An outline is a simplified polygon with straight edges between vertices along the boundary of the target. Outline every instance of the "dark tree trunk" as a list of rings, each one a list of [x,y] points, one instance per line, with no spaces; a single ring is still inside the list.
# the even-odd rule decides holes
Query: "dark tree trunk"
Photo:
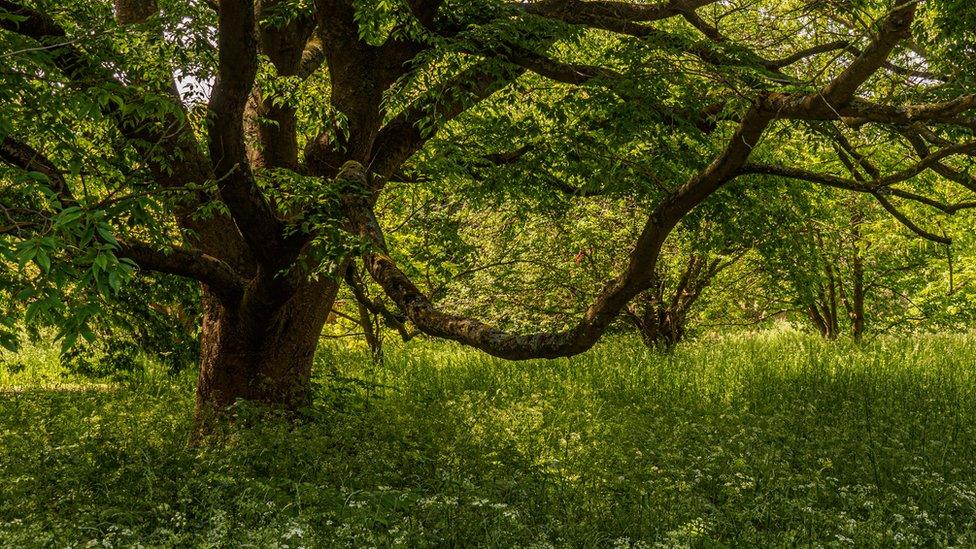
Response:
[[[337,283],[325,279],[304,284],[295,295],[282,304],[262,307],[252,304],[259,299],[245,299],[242,305],[232,309],[221,304],[217,299],[205,292],[201,347],[201,364],[197,386],[195,416],[197,434],[207,433],[229,406],[241,399],[256,402],[273,408],[293,411],[308,403],[312,362],[321,332],[338,290]]]
[[[637,325],[643,342],[648,347],[665,350],[673,348],[685,337],[685,317],[681,314],[671,314],[666,311],[663,315],[659,315],[655,318],[645,318]]]

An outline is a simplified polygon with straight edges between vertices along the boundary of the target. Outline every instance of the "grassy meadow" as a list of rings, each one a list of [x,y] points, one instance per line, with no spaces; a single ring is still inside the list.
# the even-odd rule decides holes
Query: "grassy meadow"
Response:
[[[326,346],[318,356],[317,402],[299,421],[255,421],[256,410],[241,406],[237,423],[220,444],[189,448],[193,372],[171,376],[158,366],[119,378],[85,379],[61,371],[55,352],[38,347],[4,357],[0,372],[0,545],[7,547],[242,547],[487,546],[491,547],[962,546],[976,545],[976,335],[881,338],[863,346],[782,330],[762,334],[711,339],[682,345],[671,355],[654,354],[630,339],[609,340],[583,357],[512,364],[448,344],[418,343],[388,350],[384,367],[373,367],[363,351]]]

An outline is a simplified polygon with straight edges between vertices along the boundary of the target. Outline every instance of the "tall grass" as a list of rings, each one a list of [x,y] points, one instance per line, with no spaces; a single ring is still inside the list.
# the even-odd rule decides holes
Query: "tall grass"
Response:
[[[782,331],[699,341],[668,355],[653,354],[631,340],[610,340],[586,355],[564,360],[509,363],[449,344],[419,342],[388,351],[384,367],[372,366],[363,351],[328,346],[319,354],[317,404],[298,422],[259,420],[243,405],[238,428],[219,446],[188,448],[193,376],[170,378],[157,372],[80,391],[77,380],[62,386],[33,370],[55,371],[50,360],[0,378],[0,542],[7,546],[86,545],[319,547],[324,546],[698,546],[745,545],[968,546],[976,542],[976,337],[970,335],[880,339],[864,347]]]

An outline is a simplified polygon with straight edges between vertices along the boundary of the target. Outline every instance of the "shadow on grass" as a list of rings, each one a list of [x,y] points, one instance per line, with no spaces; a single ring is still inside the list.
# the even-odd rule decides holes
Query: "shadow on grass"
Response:
[[[233,431],[220,447],[187,448],[192,394],[189,384],[124,385],[112,391],[32,391],[0,395],[0,540],[11,546],[61,545],[69,541],[148,545],[441,546],[583,545],[587,546],[851,544],[865,546],[972,544],[976,512],[976,399],[966,354],[932,354],[932,348],[835,349],[801,340],[725,344],[725,349],[697,346],[664,358],[632,347],[612,347],[574,360],[510,364],[445,347],[412,349],[394,355],[385,369],[374,370],[363,357],[340,353],[328,357],[343,376],[366,380],[354,385],[324,381],[316,406],[299,422],[267,421]]]

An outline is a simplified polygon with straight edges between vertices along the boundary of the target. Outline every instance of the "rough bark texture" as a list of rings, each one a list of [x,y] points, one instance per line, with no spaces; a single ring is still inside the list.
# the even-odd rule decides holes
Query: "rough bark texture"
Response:
[[[213,295],[205,295],[201,353],[201,366],[197,387],[196,410],[200,428],[207,429],[209,420],[239,399],[255,401],[274,407],[294,410],[307,403],[312,363],[319,337],[338,290],[338,284],[328,280],[308,283],[286,302],[276,306],[228,307]]]

